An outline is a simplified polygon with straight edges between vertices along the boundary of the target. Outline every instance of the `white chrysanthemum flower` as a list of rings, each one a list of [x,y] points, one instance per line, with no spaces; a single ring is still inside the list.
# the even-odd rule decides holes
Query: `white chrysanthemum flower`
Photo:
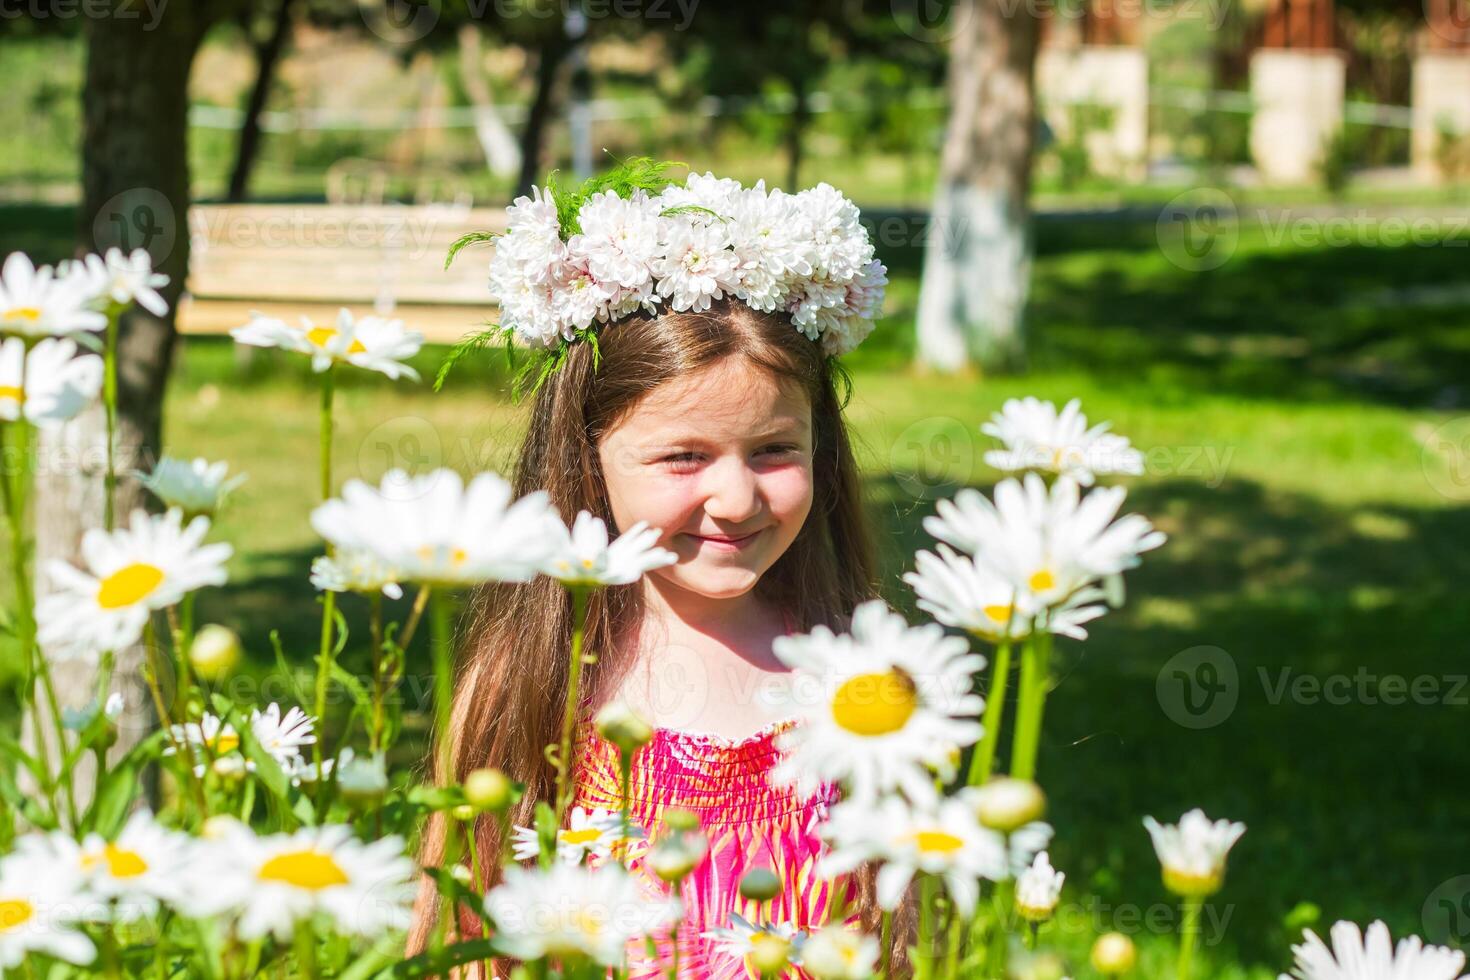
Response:
[[[272,347],[308,355],[312,358],[312,371],[323,372],[336,363],[344,363],[381,373],[391,378],[407,377],[414,380],[420,378],[415,369],[403,362],[418,352],[424,340],[422,333],[405,329],[401,320],[370,316],[355,319],[348,309],[341,308],[335,326],[318,326],[303,315],[300,327],[290,325],[279,319],[254,312],[249,324],[230,330],[231,335],[237,342],[251,346]]]
[[[581,806],[574,806],[569,815],[569,826],[557,830],[556,855],[559,860],[575,864],[581,863],[585,855],[590,855],[600,860],[610,857],[612,848],[621,838],[621,813],[603,809],[588,810]],[[540,847],[536,828],[515,826],[513,836],[513,855],[518,860],[534,859],[539,855]]]
[[[95,902],[85,896],[82,879],[78,871],[37,857],[18,844],[17,851],[0,860],[0,973],[17,968],[32,951],[78,965],[87,965],[95,959],[96,949],[91,940],[74,925],[79,921],[93,916]]]
[[[873,247],[860,222],[860,211],[851,201],[829,184],[823,182],[796,195],[798,204],[810,222],[814,254],[814,275],[827,280],[844,283],[855,277],[873,258]]]
[[[954,750],[978,740],[983,699],[970,691],[973,674],[985,665],[985,657],[971,652],[964,637],[946,635],[935,623],[913,628],[878,599],[859,605],[853,614],[850,634],[838,635],[820,625],[809,634],[776,638],[772,652],[798,672],[792,687],[804,721],[777,736],[783,757],[772,774],[777,781],[794,782],[802,792],[814,792],[823,781],[843,781],[854,798],[869,800],[898,788],[915,800],[931,800],[935,794],[933,776],[926,767],[941,771],[952,766]]]
[[[881,861],[876,882],[877,898],[882,909],[895,910],[915,875],[921,872],[941,876],[958,909],[968,917],[978,901],[980,880],[1000,881],[1009,877],[1011,872],[1005,837],[980,825],[969,805],[956,798],[941,799],[934,805],[911,805],[898,796],[887,796],[873,804],[847,799],[833,807],[821,834],[832,843],[832,849],[819,861],[818,874],[826,879],[851,872],[866,861]]]
[[[25,341],[19,337],[7,337],[0,341],[0,421],[16,421],[22,418],[39,428],[52,429],[74,418],[98,397],[103,382],[103,358],[92,354],[77,356],[78,346],[70,339],[48,337],[39,341],[27,352]]]
[[[395,600],[402,597],[403,591],[398,581],[401,575],[366,550],[343,550],[331,556],[318,556],[313,560],[309,581],[319,590],[336,592],[381,593]]]
[[[212,516],[223,506],[229,494],[245,481],[245,474],[228,476],[229,463],[221,461],[212,463],[202,457],[187,461],[166,456],[159,459],[151,473],[134,471],[141,481],[165,506],[182,508],[186,516],[203,515]]]
[[[51,266],[35,267],[28,256],[20,252],[9,254],[0,270],[0,334],[13,334],[33,338],[105,329],[107,316],[89,307],[94,296],[84,288],[88,285],[78,278],[59,277]]]
[[[17,853],[35,858],[42,866],[81,876],[80,893],[88,898],[88,919],[94,915],[116,921],[134,921],[154,915],[163,903],[182,909],[198,883],[193,858],[194,838],[159,825],[148,810],[135,811],[111,842],[94,832],[79,843],[61,830],[43,835],[28,835],[16,841]]]
[[[677,555],[655,545],[662,533],[641,520],[609,544],[609,531],[604,521],[585,510],[579,512],[570,531],[559,520],[550,526],[556,538],[555,549],[542,563],[541,570],[568,586],[593,587],[634,583],[650,570],[677,562]]]
[[[1078,399],[1071,399],[1059,413],[1054,403],[1029,396],[1023,399],[1008,399],[999,412],[981,426],[981,431],[1000,440],[1005,448],[986,452],[984,458],[988,465],[1007,472],[1038,470],[1071,477],[1083,486],[1092,486],[1097,475],[1118,474],[1137,475],[1143,473],[1143,454],[1131,446],[1127,438],[1107,431],[1111,423],[1103,422],[1089,428]]]
[[[811,935],[802,946],[802,968],[818,980],[866,980],[876,972],[880,949],[878,937],[856,932],[844,926],[833,924],[824,927]]]
[[[735,290],[738,280],[738,259],[729,246],[728,233],[722,222],[696,224],[683,215],[662,219],[665,248],[653,265],[658,294],[668,300],[670,308],[677,312],[708,310],[712,302]]]
[[[558,322],[570,330],[586,330],[602,315],[617,293],[617,287],[600,281],[577,259],[563,263],[555,280],[552,297]]]
[[[1370,923],[1365,936],[1354,922],[1338,921],[1330,929],[1331,949],[1311,930],[1304,930],[1305,941],[1292,947],[1296,959],[1291,974],[1282,974],[1280,980],[1425,980],[1460,980],[1466,958],[1463,952],[1445,947],[1425,945],[1417,935],[1400,939],[1395,948],[1386,925],[1381,920]]]
[[[292,760],[300,757],[304,747],[312,745],[317,741],[314,731],[315,719],[300,708],[293,706],[283,715],[279,703],[270,703],[263,711],[256,709],[252,711],[250,722],[252,732],[257,742],[283,767],[290,767]]]
[[[1243,823],[1220,820],[1211,822],[1201,809],[1196,808],[1184,814],[1177,825],[1161,825],[1151,817],[1145,817],[1143,823],[1149,832],[1162,867],[1165,886],[1173,893],[1188,897],[1203,897],[1217,892],[1223,884],[1228,852],[1246,829]]]
[[[126,254],[120,248],[111,247],[103,255],[87,254],[80,262],[64,262],[58,268],[58,274],[66,278],[77,277],[77,287],[104,305],[111,303],[126,307],[135,302],[156,316],[165,316],[169,306],[158,290],[169,283],[168,275],[154,272],[151,256],[146,249],[138,248]]]
[[[1017,879],[1015,901],[1017,909],[1022,917],[1032,922],[1040,922],[1052,917],[1060,898],[1060,894],[1066,875],[1056,871],[1050,864],[1048,853],[1044,850],[1037,853],[1033,863],[1022,872]]]
[[[1023,482],[1008,478],[996,486],[994,504],[973,488],[960,491],[953,501],[939,501],[936,515],[924,519],[924,528],[937,538],[973,555],[1042,606],[1056,606],[1099,580],[1116,590],[1122,571],[1138,566],[1140,553],[1161,546],[1167,539],[1144,517],[1132,514],[1113,520],[1127,493],[1122,487],[1095,488],[1082,498],[1076,481],[1063,477],[1049,488],[1039,475],[1027,473]]]
[[[940,543],[935,554],[923,550],[915,555],[916,570],[903,574],[903,580],[912,586],[918,598],[917,606],[943,624],[964,629],[993,643],[1023,639],[1031,633],[1039,607],[1031,592],[1019,589],[989,566],[959,554]],[[1083,624],[1104,615],[1105,606],[1091,604],[1104,597],[1103,591],[1095,588],[1086,588],[1072,594],[1059,606],[1049,611],[1045,621],[1047,631],[1081,640],[1088,638]]]
[[[736,959],[743,963],[752,958],[798,966],[803,964],[802,952],[808,935],[790,922],[756,924],[733,912],[729,916],[730,926],[713,928],[701,933],[704,937],[714,940],[712,947],[714,951]]]
[[[581,207],[578,216],[581,231],[568,240],[567,249],[571,256],[584,262],[592,277],[601,282],[630,290],[639,289],[652,279],[652,266],[660,251],[658,205],[641,191],[626,200],[610,190],[593,195]]]
[[[242,825],[227,826],[205,846],[203,862],[215,882],[207,894],[196,897],[198,911],[205,915],[229,914],[237,919],[236,932],[247,941],[269,935],[287,941],[301,921],[320,916],[329,921],[331,931],[347,935],[375,937],[385,930],[405,928],[410,922],[415,864],[403,854],[405,842],[395,834],[366,844],[354,838],[350,826],[333,824],[259,837]]]
[[[676,899],[657,900],[647,897],[633,877],[613,864],[593,869],[558,861],[549,869],[506,866],[502,883],[486,894],[485,911],[495,924],[499,940],[509,954],[521,959],[589,957],[609,967],[622,961],[628,942],[665,928],[682,914],[682,904]]]
[[[182,511],[174,507],[162,516],[152,516],[140,509],[133,511],[129,528],[109,532],[97,527],[86,531],[80,547],[85,571],[60,560],[50,561],[45,568],[57,590],[37,601],[38,640],[43,647],[59,656],[85,656],[122,648],[137,642],[151,612],[177,603],[186,594],[208,585],[223,585],[228,577],[223,564],[233,555],[231,546],[224,543],[202,544],[210,526],[209,518],[199,516],[182,526]]]
[[[545,491],[536,491],[512,502],[513,491],[509,483],[495,473],[480,473],[466,486],[456,471],[440,469],[415,478],[397,469],[385,474],[378,489],[354,479],[344,486],[341,497],[324,502],[310,515],[313,528],[337,548],[370,553],[402,575],[401,581],[462,586],[487,581],[527,581],[532,579],[554,545],[556,514]]]

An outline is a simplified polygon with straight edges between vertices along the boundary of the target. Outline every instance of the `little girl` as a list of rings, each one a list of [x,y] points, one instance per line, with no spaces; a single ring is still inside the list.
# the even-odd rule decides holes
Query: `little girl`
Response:
[[[839,794],[833,785],[807,798],[767,778],[778,757],[774,739],[791,724],[787,670],[772,653],[773,638],[823,624],[840,631],[856,605],[877,593],[855,462],[841,413],[834,337],[798,328],[799,298],[770,313],[753,308],[738,269],[701,302],[664,289],[655,255],[645,291],[665,298],[596,324],[596,348],[578,331],[536,394],[514,477],[517,495],[543,488],[564,517],[585,509],[607,521],[611,533],[645,520],[678,560],[631,585],[596,591],[589,604],[585,648],[596,656],[585,668],[573,766],[576,806],[619,811],[623,805],[617,749],[597,735],[591,719],[602,705],[620,700],[655,727],[652,740],[633,757],[630,817],[655,839],[670,808],[697,813],[710,849],[679,888],[686,914],[678,929],[678,976],[730,978],[756,975],[704,933],[731,924],[732,912],[749,921],[815,931],[839,904],[854,910],[847,921],[873,931],[877,920],[871,868],[832,883],[813,873],[823,845],[816,829]],[[453,709],[457,778],[479,767],[496,766],[528,788],[510,823],[529,827],[535,802],[554,797],[556,776],[543,751],[558,740],[568,686],[566,652],[572,639],[571,602],[560,584],[544,577],[527,584],[486,586],[475,596]],[[808,254],[795,260],[809,272],[836,239],[821,221],[827,200],[800,230],[780,229]],[[586,239],[599,227],[584,204],[578,236],[557,244],[592,282],[607,282]],[[630,977],[666,976],[674,951],[666,938],[652,960],[641,943],[628,946]],[[862,233],[866,293],[845,293],[870,320],[884,280]],[[739,879],[756,867],[776,872],[781,893],[762,903],[738,895]],[[740,201],[709,200],[734,184],[691,176],[688,189],[706,201],[740,212]],[[475,827],[479,855],[500,854],[497,818],[484,817]],[[651,895],[671,889],[642,864],[645,847],[633,849],[630,864]],[[430,827],[424,859],[433,864],[442,848],[443,824]],[[857,210],[824,184],[845,208],[838,216],[851,238]],[[497,248],[510,255],[519,244],[515,219]],[[434,902],[423,900],[416,935],[428,933]],[[660,250],[685,232],[660,226]],[[895,929],[895,966],[902,960],[903,928]],[[801,272],[786,272],[788,292],[799,291]],[[627,230],[610,236],[628,259]],[[867,332],[848,320],[847,344]],[[501,283],[502,317],[515,312]],[[478,922],[465,919],[461,933],[478,933]],[[738,241],[741,228],[716,229]]]

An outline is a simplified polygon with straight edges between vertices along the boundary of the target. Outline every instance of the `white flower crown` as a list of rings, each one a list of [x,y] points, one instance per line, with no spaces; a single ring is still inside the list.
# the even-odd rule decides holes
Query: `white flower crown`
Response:
[[[826,182],[794,195],[758,183],[748,189],[735,180],[691,173],[683,187],[671,184],[656,192],[603,190],[586,197],[569,222],[548,187],[516,199],[508,209],[508,230],[497,237],[490,266],[490,286],[502,309],[499,330],[531,348],[548,348],[585,338],[595,325],[612,323],[636,311],[656,312],[661,303],[674,312],[708,310],[712,301],[731,295],[756,311],[788,313],[795,327],[833,356],[849,352],[868,336],[882,305],[887,278],[853,203]]]

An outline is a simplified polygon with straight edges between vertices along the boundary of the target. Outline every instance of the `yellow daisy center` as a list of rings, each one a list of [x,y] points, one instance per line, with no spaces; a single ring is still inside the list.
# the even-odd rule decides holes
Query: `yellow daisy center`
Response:
[[[84,868],[90,869],[105,861],[109,875],[114,878],[132,878],[146,873],[149,869],[149,865],[143,857],[135,851],[124,849],[113,843],[107,843],[100,855],[89,856],[83,860]]]
[[[24,401],[24,393],[22,388],[18,386],[0,385],[0,399],[13,401],[19,403]]]
[[[1003,624],[1008,622],[1012,615],[1014,607],[1010,604],[995,604],[982,607],[983,613],[992,621]]]
[[[23,899],[0,899],[0,934],[23,925],[35,915],[35,908],[30,902]]]
[[[912,836],[912,841],[919,851],[923,853],[930,853],[951,854],[961,849],[964,845],[964,841],[959,837],[946,831],[936,830],[922,830],[915,832]]]
[[[259,868],[257,878],[263,881],[284,883],[303,890],[316,891],[335,886],[348,884],[349,878],[332,855],[314,850],[300,850],[280,853],[267,861]]]
[[[0,320],[13,321],[28,321],[32,323],[38,322],[42,316],[42,309],[35,307],[13,307],[0,314]]]
[[[843,683],[834,694],[831,704],[833,719],[845,730],[864,736],[882,736],[902,729],[918,706],[917,690],[911,679],[898,669],[892,669],[886,672],[855,675]]]
[[[98,604],[105,609],[116,609],[136,604],[156,589],[165,578],[164,572],[156,566],[145,563],[133,563],[122,568],[102,580],[97,597]]]
[[[564,842],[575,845],[582,845],[598,840],[602,832],[596,828],[583,828],[572,830],[565,830],[561,832],[561,838]]]
[[[320,326],[314,328],[307,333],[307,340],[314,345],[323,348],[340,333],[336,328]],[[364,353],[368,350],[359,340],[354,339],[348,348],[347,353],[351,354]]]
[[[1033,592],[1039,593],[1049,591],[1056,587],[1056,580],[1054,574],[1048,569],[1042,569],[1033,573],[1028,579],[1028,587]]]
[[[464,563],[468,557],[467,552],[461,548],[444,549],[449,564],[456,567]],[[433,562],[441,555],[441,550],[429,545],[425,545],[419,548],[417,552],[419,558],[425,562]]]
[[[766,932],[757,932],[752,935],[749,940],[752,950],[752,955],[761,958],[767,962],[785,957],[789,954],[790,942],[777,934]]]
[[[208,740],[208,744],[212,751],[217,755],[228,753],[239,747],[240,743],[240,738],[236,732],[228,731],[217,734],[212,738]]]

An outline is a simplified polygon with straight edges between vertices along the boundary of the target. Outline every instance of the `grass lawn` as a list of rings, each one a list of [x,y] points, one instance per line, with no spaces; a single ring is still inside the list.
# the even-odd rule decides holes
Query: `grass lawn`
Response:
[[[1209,977],[1270,977],[1286,965],[1298,928],[1320,908],[1320,920],[1385,918],[1395,933],[1417,932],[1439,941],[1470,942],[1464,923],[1445,919],[1438,900],[1458,906],[1470,890],[1470,849],[1462,829],[1470,806],[1470,764],[1457,746],[1470,721],[1464,584],[1470,577],[1470,485],[1430,433],[1470,413],[1470,303],[1436,289],[1465,284],[1470,245],[1291,247],[1273,242],[1269,229],[1243,226],[1234,258],[1211,272],[1184,272],[1158,249],[1153,223],[1041,224],[1033,297],[1032,369],[1022,378],[917,377],[908,366],[920,257],[915,249],[886,255],[894,274],[890,317],[851,362],[856,394],[848,412],[858,438],[890,598],[913,611],[899,575],[928,540],[919,523],[941,495],[994,484],[977,426],[1009,396],[1080,397],[1090,417],[1109,419],[1149,455],[1149,473],[1133,482],[1129,508],[1150,515],[1172,540],[1129,577],[1129,605],[1098,623],[1088,644],[1058,643],[1059,686],[1048,705],[1041,778],[1051,794],[1055,866],[1067,872],[1068,913],[1054,930],[1079,978],[1092,931],[1116,927],[1139,938],[1146,976],[1166,976],[1176,914],[1163,890],[1141,816],[1172,820],[1192,805],[1251,827],[1232,857],[1230,879],[1205,919],[1203,955]],[[250,477],[217,531],[237,548],[230,586],[202,597],[200,619],[228,622],[244,633],[259,677],[272,663],[267,628],[279,624],[286,653],[305,672],[315,643],[315,607],[305,576],[317,543],[306,521],[316,482],[316,398],[301,364],[263,354],[241,368],[227,343],[192,339],[183,348],[167,406],[167,445],[172,454],[227,459]],[[349,378],[339,388],[335,477],[374,479],[391,465],[504,468],[521,422],[492,368],[480,363],[452,377],[444,390]],[[1188,673],[1225,686],[1207,727],[1193,727],[1172,657],[1201,646],[1226,674]],[[348,616],[362,628],[361,605],[348,602]],[[428,376],[442,351],[420,358]],[[1397,677],[1421,696],[1405,700]]]

